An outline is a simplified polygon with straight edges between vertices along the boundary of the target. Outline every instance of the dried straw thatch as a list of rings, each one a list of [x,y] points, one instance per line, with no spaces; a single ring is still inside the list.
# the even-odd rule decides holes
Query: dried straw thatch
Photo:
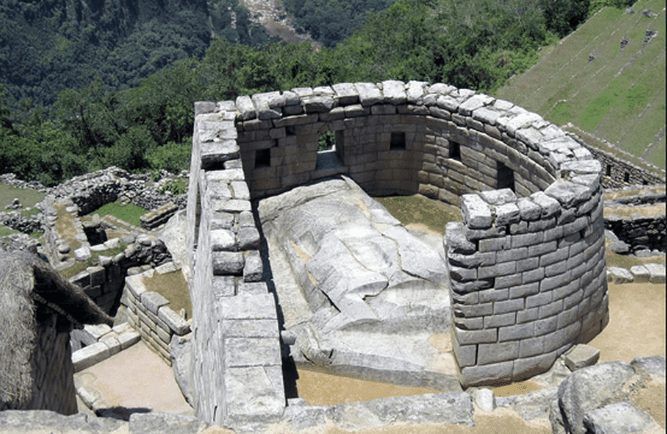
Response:
[[[27,399],[31,392],[34,373],[31,372],[31,359],[36,343],[37,318],[36,314],[37,308],[41,305],[62,316],[74,324],[112,324],[112,318],[105,314],[81,289],[64,279],[46,263],[30,253],[7,253],[0,251],[0,409],[10,403],[20,403]]]

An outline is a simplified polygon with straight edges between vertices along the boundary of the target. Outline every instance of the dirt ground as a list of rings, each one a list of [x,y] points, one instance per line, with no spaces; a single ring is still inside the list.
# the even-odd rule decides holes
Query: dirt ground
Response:
[[[665,284],[633,283],[631,284],[609,285],[609,301],[610,321],[606,328],[588,344],[600,350],[600,362],[617,360],[629,362],[635,357],[660,355],[664,357],[666,353],[666,341],[665,324],[666,315],[665,302]]]
[[[131,347],[93,366],[75,374],[75,381],[87,389],[99,393],[106,404],[104,408],[120,407],[131,411],[144,412],[149,411],[175,413],[187,415],[194,415],[193,410],[183,397],[175,381],[172,369],[156,354],[149,349],[142,341]]]

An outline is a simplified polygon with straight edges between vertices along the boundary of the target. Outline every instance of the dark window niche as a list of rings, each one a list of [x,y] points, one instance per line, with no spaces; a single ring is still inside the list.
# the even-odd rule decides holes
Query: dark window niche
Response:
[[[500,189],[508,188],[515,192],[515,179],[513,170],[502,163],[497,161],[497,183],[496,188]]]
[[[454,160],[461,161],[461,155],[460,144],[456,142],[450,140],[449,143],[449,158]]]
[[[625,172],[624,175],[624,182],[628,183],[630,180],[630,174],[629,172]]]
[[[255,168],[270,167],[271,163],[271,155],[270,148],[265,148],[267,149],[262,149],[255,151]]]
[[[612,172],[612,166],[608,164],[606,167],[606,176],[611,176]]]
[[[390,150],[406,150],[406,132],[392,132],[390,139]]]
[[[287,137],[288,136],[295,136],[296,134],[296,127],[292,125],[290,125],[285,127]]]

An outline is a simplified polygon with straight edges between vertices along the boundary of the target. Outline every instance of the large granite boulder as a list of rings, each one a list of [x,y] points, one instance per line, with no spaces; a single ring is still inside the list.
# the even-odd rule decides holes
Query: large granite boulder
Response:
[[[325,181],[309,186],[299,187],[280,195],[265,199],[259,203],[259,213],[265,235],[286,255],[290,268],[322,330],[339,330],[362,326],[368,327],[408,322],[415,317],[440,317],[432,311],[442,306],[435,299],[447,300],[445,287],[446,271],[444,262],[437,252],[411,234],[378,203],[371,198],[351,180],[344,178]]]

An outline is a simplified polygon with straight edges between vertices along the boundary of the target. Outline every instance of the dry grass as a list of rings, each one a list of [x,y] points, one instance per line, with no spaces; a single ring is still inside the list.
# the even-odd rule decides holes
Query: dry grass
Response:
[[[59,236],[69,244],[71,250],[75,250],[81,247],[81,242],[76,237],[76,232],[75,219],[72,214],[66,211],[66,207],[61,204],[55,204],[54,207],[56,211],[56,215],[57,219],[55,228]]]
[[[182,273],[179,269],[178,271],[161,274],[155,272],[151,278],[143,277],[143,282],[148,290],[159,293],[166,298],[170,303],[170,307],[178,313],[181,309],[185,309],[187,319],[192,317],[192,307],[187,284]]]

